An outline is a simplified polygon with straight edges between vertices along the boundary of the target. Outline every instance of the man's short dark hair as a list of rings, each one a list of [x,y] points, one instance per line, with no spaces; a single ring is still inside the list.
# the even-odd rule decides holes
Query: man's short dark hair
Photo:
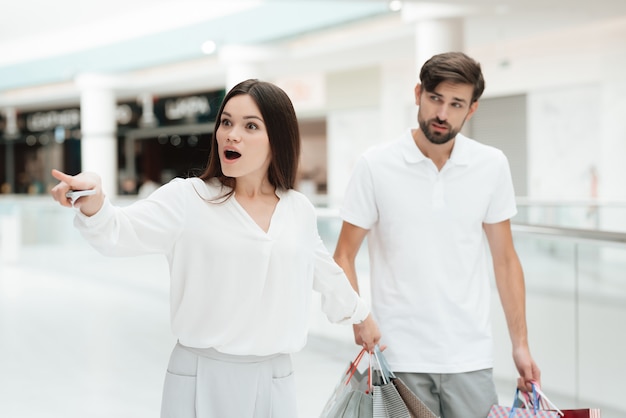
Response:
[[[433,92],[440,83],[446,81],[454,83],[469,84],[473,86],[472,103],[478,100],[481,96],[485,88],[485,84],[480,64],[462,52],[448,52],[435,55],[425,62],[420,71],[420,81],[424,89],[427,91]]]

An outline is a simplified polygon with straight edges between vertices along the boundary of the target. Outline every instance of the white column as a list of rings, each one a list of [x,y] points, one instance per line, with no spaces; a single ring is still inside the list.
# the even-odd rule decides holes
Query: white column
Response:
[[[381,69],[380,103],[381,119],[381,127],[382,137],[379,141],[390,141],[395,139],[407,129],[417,125],[416,116],[417,111],[415,104],[414,88],[418,81],[418,75],[413,66],[413,61],[407,62],[404,60],[393,62],[386,62],[382,64]]]
[[[13,140],[19,137],[19,128],[17,122],[17,110],[13,107],[8,107],[2,110],[5,116],[5,128],[4,135],[6,139],[9,139],[5,146],[4,172],[6,181],[10,186],[13,194],[15,192],[16,185],[15,176],[15,164],[14,145]]]
[[[84,74],[75,79],[81,93],[81,157],[82,171],[97,172],[102,178],[103,189],[106,195],[114,198],[117,194],[117,150],[116,131],[117,127],[116,114],[116,99],[114,89],[118,81],[113,77],[97,74]]]
[[[416,49],[415,53],[417,70],[420,70],[424,62],[434,55],[445,52],[458,51],[463,51],[464,44],[463,39],[463,20],[460,18],[450,18],[446,19],[441,19],[425,20],[416,22],[415,31]]]
[[[381,100],[380,95],[381,78],[379,69],[366,68],[352,71],[334,73],[327,75],[326,85],[327,131],[327,195],[329,207],[338,207],[342,204],[344,195],[355,164],[360,155],[371,146],[383,140],[383,134],[381,130],[379,105]]]
[[[235,45],[228,45],[220,48],[219,55],[219,62],[226,67],[226,83],[225,88],[227,92],[235,85],[245,80],[253,78],[268,81],[263,78],[262,65],[263,61],[268,61],[275,57],[278,51],[270,47]]]
[[[225,88],[226,92],[239,83],[245,80],[253,78],[260,78],[259,72],[256,66],[253,58],[256,53],[251,47],[246,47],[235,45],[231,45],[220,48],[219,61],[226,66],[226,79]],[[250,57],[248,54],[252,54]]]
[[[14,138],[19,136],[19,128],[17,122],[17,113],[15,107],[8,107],[3,110],[6,120],[5,133],[4,131],[5,136],[10,138]]]

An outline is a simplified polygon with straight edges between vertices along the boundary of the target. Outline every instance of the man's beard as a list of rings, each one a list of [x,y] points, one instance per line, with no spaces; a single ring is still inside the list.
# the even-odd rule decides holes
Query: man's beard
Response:
[[[426,121],[418,116],[418,121],[420,128],[427,139],[433,144],[439,145],[444,144],[455,138],[459,131],[460,130],[454,130],[447,122],[441,121],[438,119],[433,119]],[[440,125],[445,125],[448,129],[447,133],[445,134],[433,132],[430,128],[430,124],[434,122]]]

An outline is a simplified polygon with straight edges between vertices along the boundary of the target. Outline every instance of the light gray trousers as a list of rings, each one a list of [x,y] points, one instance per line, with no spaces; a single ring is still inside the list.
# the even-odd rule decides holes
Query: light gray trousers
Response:
[[[161,418],[296,418],[297,413],[295,379],[290,354],[280,354],[269,356],[236,356],[224,354],[212,349],[194,349],[177,344],[171,355],[165,380],[162,401]]]
[[[443,418],[483,418],[487,416],[492,405],[499,403],[492,374],[492,369],[485,369],[471,372],[447,374],[410,373],[394,372],[426,405],[436,416]]]

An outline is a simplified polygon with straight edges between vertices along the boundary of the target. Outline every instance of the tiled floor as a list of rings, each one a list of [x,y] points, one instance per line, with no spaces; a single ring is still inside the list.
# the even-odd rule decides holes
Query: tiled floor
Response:
[[[163,378],[170,351],[175,342],[169,331],[168,285],[165,261],[160,258],[147,257],[123,259],[104,258],[86,246],[24,247],[16,262],[0,261],[0,417],[7,418],[144,418],[158,417]],[[294,356],[299,394],[300,418],[316,418],[347,363],[359,350],[350,344],[351,328],[346,327],[346,339],[339,341],[312,334],[306,348]],[[501,401],[508,402],[507,396],[501,396]]]
[[[39,247],[23,250],[17,263],[0,262],[0,418],[57,418],[125,418],[158,417],[163,378],[170,352],[175,342],[169,331],[167,280],[164,260],[159,258],[147,257],[124,259],[105,258],[87,248],[52,248]],[[357,346],[312,336],[307,348],[294,356],[298,384],[301,418],[317,417],[329,393]],[[346,327],[346,333],[351,333],[351,328]]]

